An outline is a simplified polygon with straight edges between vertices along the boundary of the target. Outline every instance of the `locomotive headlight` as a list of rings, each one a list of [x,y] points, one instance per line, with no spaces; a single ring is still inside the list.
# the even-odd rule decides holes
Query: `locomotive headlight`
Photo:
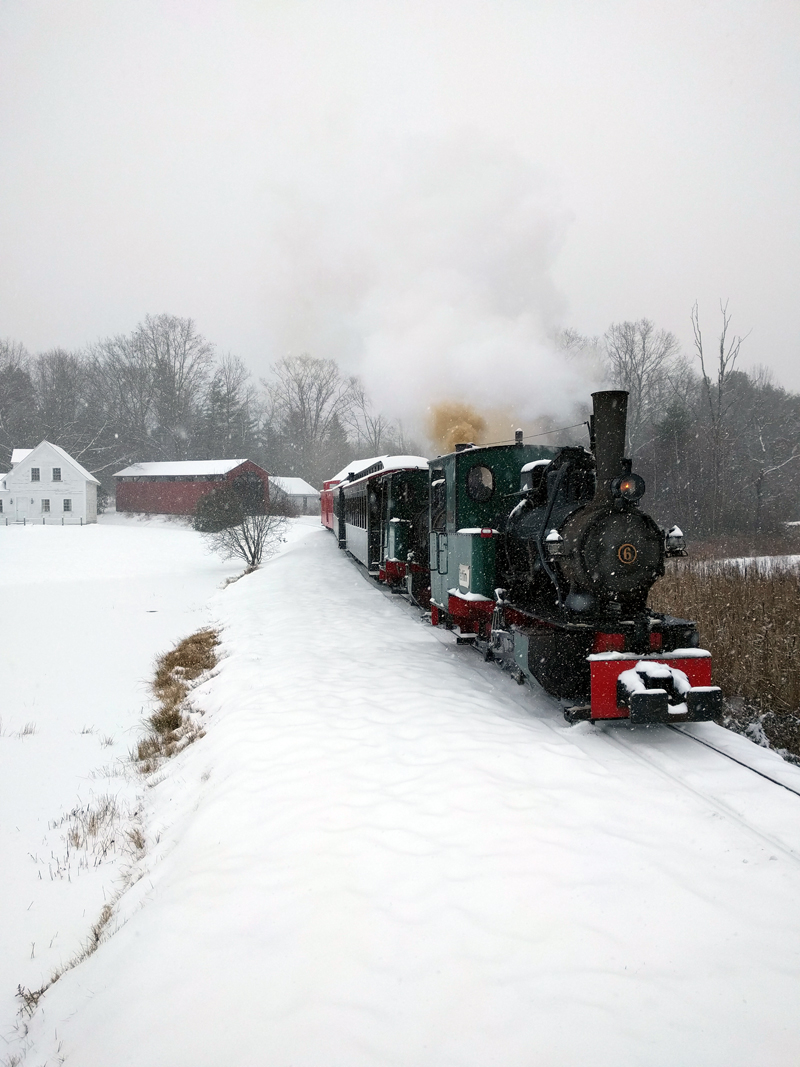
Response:
[[[563,552],[563,539],[556,529],[551,529],[545,539],[545,543],[548,554],[551,559],[560,558]]]
[[[645,489],[645,483],[643,478],[637,474],[633,473],[629,473],[622,477],[615,479],[611,486],[613,495],[632,502],[636,502],[644,495]]]
[[[687,555],[685,538],[681,529],[676,525],[665,533],[665,548],[667,557],[682,557]]]

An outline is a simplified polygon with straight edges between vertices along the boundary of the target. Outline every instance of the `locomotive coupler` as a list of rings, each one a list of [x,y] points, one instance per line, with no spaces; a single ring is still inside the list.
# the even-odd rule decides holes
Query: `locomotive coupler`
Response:
[[[630,723],[640,724],[689,721],[707,721],[716,717],[722,712],[722,692],[717,686],[692,686],[685,672],[668,664],[650,661],[640,661],[632,668],[622,672],[617,679],[617,706],[629,708]]]

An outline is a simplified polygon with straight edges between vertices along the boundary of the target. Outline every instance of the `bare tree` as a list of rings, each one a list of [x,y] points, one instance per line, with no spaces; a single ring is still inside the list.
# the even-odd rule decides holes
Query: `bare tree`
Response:
[[[120,335],[100,341],[91,352],[92,377],[95,384],[96,402],[107,414],[120,445],[120,460],[148,460],[167,457],[159,455],[153,437],[157,422],[155,407],[155,390],[147,355],[134,334],[127,336]]]
[[[190,451],[192,433],[200,412],[204,393],[213,362],[213,347],[198,333],[192,320],[168,315],[146,316],[132,334],[103,340],[93,349],[92,374],[97,387],[98,401],[105,410],[118,438],[126,444],[120,458],[143,459],[185,459]]]
[[[724,507],[728,416],[734,399],[729,387],[742,344],[746,338],[739,335],[729,336],[731,317],[728,311],[728,302],[720,302],[722,325],[718,341],[715,380],[712,379],[706,367],[706,359],[699,317],[698,302],[693,305],[691,315],[696,353],[700,363],[703,389],[710,424],[712,480],[711,534],[718,532]]]
[[[279,544],[284,540],[283,536],[288,520],[286,514],[278,514],[276,509],[267,506],[263,513],[239,516],[240,521],[235,524],[215,531],[202,534],[203,539],[209,549],[225,559],[239,558],[243,560],[248,568],[254,568],[275,552]]]
[[[352,387],[350,407],[343,420],[354,436],[356,445],[375,455],[380,455],[388,440],[394,441],[400,434],[396,424],[381,413],[376,413],[362,383],[356,376],[349,380]]]
[[[270,403],[269,422],[273,439],[277,444],[282,463],[288,468],[286,473],[297,473],[316,483],[325,475],[325,458],[331,439],[341,435],[342,422],[350,413],[354,400],[354,379],[342,377],[336,361],[315,358],[304,354],[286,357],[273,366],[275,382],[265,383]]]
[[[609,375],[614,385],[629,392],[628,413],[628,453],[634,457],[648,441],[647,427],[654,415],[660,412],[669,390],[670,373],[679,361],[680,347],[678,340],[671,332],[659,329],[648,318],[633,322],[625,322],[611,325],[604,336],[604,355]]]
[[[135,331],[136,342],[149,365],[153,383],[154,412],[156,419],[155,435],[159,441],[162,454],[171,459],[183,459],[188,455],[190,434],[213,363],[213,346],[198,333],[193,320],[163,314],[156,316],[147,316]]]

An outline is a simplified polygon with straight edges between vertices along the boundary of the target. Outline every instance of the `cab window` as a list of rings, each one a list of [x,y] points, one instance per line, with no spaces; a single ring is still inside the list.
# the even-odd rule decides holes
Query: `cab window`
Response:
[[[481,503],[488,501],[494,492],[494,476],[491,469],[479,464],[472,467],[467,474],[466,487],[468,496],[476,502]]]

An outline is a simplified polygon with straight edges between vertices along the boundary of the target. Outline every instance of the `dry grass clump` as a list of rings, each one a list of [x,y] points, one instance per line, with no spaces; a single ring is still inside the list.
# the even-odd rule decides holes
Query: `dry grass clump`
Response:
[[[94,804],[83,807],[75,807],[67,816],[70,826],[66,839],[69,846],[76,850],[81,849],[85,850],[100,843],[100,852],[104,855],[114,845],[115,829],[122,816],[114,796],[105,795],[98,798]]]
[[[196,680],[203,673],[213,668],[217,661],[215,649],[219,642],[218,633],[212,629],[204,629],[184,639],[171,651],[158,658],[155,678],[152,685],[154,693],[164,703],[166,697],[175,693],[176,688],[187,682]],[[188,686],[184,686],[183,697],[188,690]]]
[[[218,633],[212,629],[204,629],[184,639],[157,660],[152,690],[161,705],[147,720],[148,732],[138,745],[132,757],[138,764],[141,773],[148,774],[155,770],[164,758],[169,758],[203,735],[203,731],[191,716],[187,698],[193,683],[217,664],[216,647],[219,643]]]
[[[714,682],[722,687],[728,706],[725,724],[748,734],[752,739],[800,755],[800,570],[792,567],[771,565],[753,560],[739,564],[728,562],[676,562],[669,564],[665,575],[654,587],[650,600],[652,608],[697,621],[702,645],[713,654]]]
[[[66,824],[67,832],[65,836],[66,853],[62,858],[51,854],[51,861],[48,865],[51,879],[62,878],[70,879],[82,870],[97,866],[116,850],[117,840],[120,835],[120,824],[125,815],[120,809],[114,797],[106,795],[98,798],[94,804],[75,808],[59,821],[49,825],[52,829]],[[85,960],[96,951],[113,916],[113,906],[124,891],[124,885],[109,903],[105,904],[87,939],[75,955],[54,969],[48,979],[35,989],[18,985],[16,995],[20,1003],[20,1013],[29,1017],[33,1016],[42,995],[67,972]],[[125,832],[130,846],[138,854],[144,851],[145,843],[143,835],[135,824]]]
[[[29,1017],[33,1015],[41,998],[47,990],[61,978],[63,974],[72,969],[89,957],[96,951],[102,940],[102,936],[113,915],[113,908],[111,904],[105,904],[97,921],[91,928],[90,936],[79,952],[67,963],[55,969],[51,975],[50,979],[44,982],[39,988],[32,990],[19,984],[17,988],[16,996],[21,1003],[20,1012]]]

